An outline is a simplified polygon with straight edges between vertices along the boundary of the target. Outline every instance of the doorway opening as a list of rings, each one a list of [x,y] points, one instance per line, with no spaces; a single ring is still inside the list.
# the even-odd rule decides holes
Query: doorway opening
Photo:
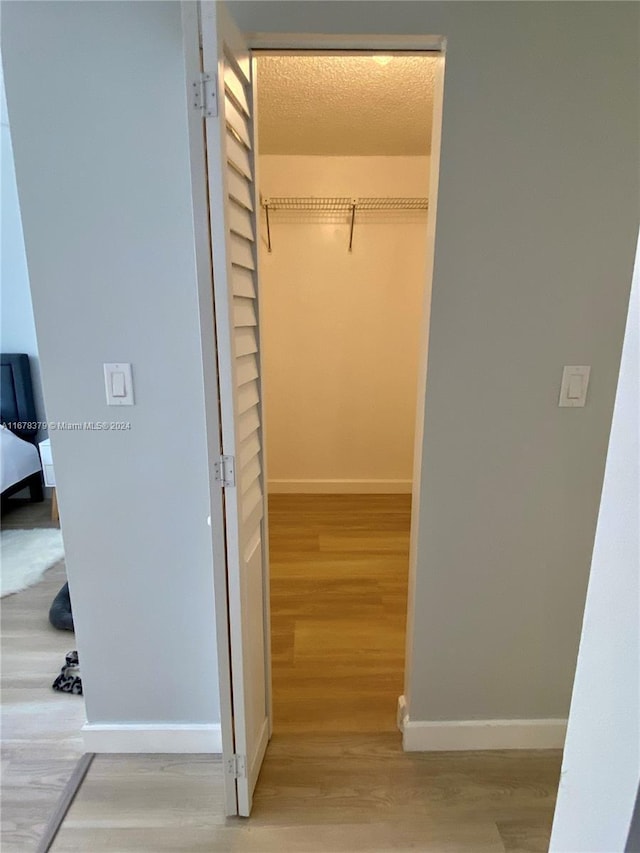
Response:
[[[404,691],[405,650],[413,500],[417,498],[424,403],[435,205],[439,135],[432,125],[440,113],[442,54],[426,52],[312,52],[260,51],[253,56],[257,87],[257,171],[259,199],[260,333],[269,536],[272,701],[274,732],[382,732],[395,730],[398,699]]]

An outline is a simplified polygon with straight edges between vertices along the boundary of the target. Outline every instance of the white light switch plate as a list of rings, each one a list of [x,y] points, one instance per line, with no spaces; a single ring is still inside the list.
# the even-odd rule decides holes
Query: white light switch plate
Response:
[[[131,363],[104,363],[104,371],[105,387],[108,406],[129,406],[134,405],[134,397],[132,379]]]
[[[559,407],[583,407],[585,406],[591,366],[565,366],[563,371],[559,402]]]

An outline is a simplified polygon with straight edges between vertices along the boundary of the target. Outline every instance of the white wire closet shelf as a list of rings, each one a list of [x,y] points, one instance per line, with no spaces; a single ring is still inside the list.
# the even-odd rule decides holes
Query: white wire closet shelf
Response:
[[[350,214],[349,251],[352,251],[356,212],[389,211],[428,211],[428,197],[323,197],[271,196],[262,200],[262,206],[265,211],[266,217],[268,251],[272,250],[270,213],[281,211],[289,211]]]

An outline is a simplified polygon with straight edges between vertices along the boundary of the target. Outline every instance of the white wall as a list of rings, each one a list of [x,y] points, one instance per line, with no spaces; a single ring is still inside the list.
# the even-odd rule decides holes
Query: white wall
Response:
[[[19,204],[17,190],[12,145],[5,96],[3,75],[0,69],[0,169],[1,208],[0,225],[0,346],[4,353],[25,353],[29,356],[37,418],[42,422],[46,418],[41,385],[39,360]]]
[[[8,102],[49,419],[71,421],[131,421],[131,429],[123,432],[56,432],[51,435],[88,718],[91,723],[208,725],[219,720],[211,546],[206,520],[209,512],[204,416],[180,5],[172,2],[90,3],[8,3],[2,10],[2,46]],[[136,405],[125,410],[106,407],[102,363],[114,361],[132,362]]]
[[[624,850],[640,779],[640,398],[640,243],[630,304],[589,583],[560,784],[550,849],[559,853],[605,853]]]
[[[271,491],[411,491],[419,342],[426,272],[426,213],[357,214],[352,252],[348,252],[349,216],[324,217],[271,213],[272,254],[261,253],[261,316],[265,374],[268,466]],[[429,157],[340,157],[264,156],[260,158],[260,189],[263,196],[428,196]]]
[[[233,13],[246,31],[435,34],[447,37],[444,113],[420,504],[419,572],[415,578],[415,616],[407,678],[410,718],[427,721],[567,717],[618,371],[638,219],[639,177],[637,165],[639,114],[637,83],[639,78],[638,5],[625,3],[261,2],[232,3]],[[588,406],[582,409],[558,409],[558,392],[563,364],[592,364]]]

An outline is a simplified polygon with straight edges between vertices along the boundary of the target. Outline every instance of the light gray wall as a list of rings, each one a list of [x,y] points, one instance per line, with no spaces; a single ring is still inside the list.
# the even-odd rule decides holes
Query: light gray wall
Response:
[[[640,778],[640,347],[640,250],[637,259],[600,507],[560,783],[550,849],[559,853],[596,853],[625,850]]]
[[[415,626],[407,683],[411,720],[563,718],[568,711],[619,362],[638,221],[639,46],[637,37],[640,8],[627,3],[260,2],[232,3],[233,13],[245,31],[437,34],[447,36],[444,115],[427,390]],[[558,392],[563,364],[592,364],[588,405],[583,409],[558,409]]]
[[[0,226],[0,346],[2,352],[29,354],[37,418],[41,421],[45,420],[45,412],[40,375],[39,359],[21,219],[16,183],[15,170],[2,73],[0,68],[0,170],[1,207]]]
[[[40,3],[6,3],[2,10],[2,51],[36,321],[49,419],[69,421],[131,421],[130,432],[56,432],[51,435],[89,722],[211,722],[219,720],[211,551],[208,526],[208,482],[188,150],[186,92],[179,3],[170,2]],[[124,410],[106,407],[102,363],[129,360],[133,365],[136,406]]]
[[[233,12],[246,30],[444,34],[448,39],[443,148],[426,415],[420,568],[416,591],[416,628],[408,679],[412,720],[563,716],[567,713],[614,396],[637,223],[638,7],[624,3],[242,3]],[[217,711],[210,555],[201,521],[206,512],[205,448],[189,182],[179,9],[175,3],[52,3],[8,3],[3,10],[3,50],[34,302],[50,419],[109,419],[101,383],[101,362],[118,359],[133,361],[138,405],[127,413],[134,426],[128,434],[61,433],[54,437],[72,590],[77,604],[80,649],[85,665],[90,720],[210,720]],[[584,410],[557,409],[560,372],[565,363],[593,364],[589,404]]]

